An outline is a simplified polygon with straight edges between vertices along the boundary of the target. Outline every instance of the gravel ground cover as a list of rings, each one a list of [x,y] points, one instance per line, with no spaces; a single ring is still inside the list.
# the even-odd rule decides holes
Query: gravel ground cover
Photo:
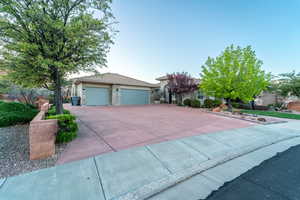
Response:
[[[4,128],[0,128],[0,178],[17,175],[23,173],[28,172],[39,169],[54,166],[57,160],[60,153],[65,149],[66,144],[56,145],[56,154],[49,158],[42,160],[29,160],[29,144],[28,125],[18,125]]]

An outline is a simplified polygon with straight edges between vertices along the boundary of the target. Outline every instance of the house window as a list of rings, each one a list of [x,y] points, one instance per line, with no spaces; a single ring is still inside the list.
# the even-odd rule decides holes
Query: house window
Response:
[[[200,91],[198,91],[197,96],[197,98],[202,100],[203,98],[204,100],[204,94]]]

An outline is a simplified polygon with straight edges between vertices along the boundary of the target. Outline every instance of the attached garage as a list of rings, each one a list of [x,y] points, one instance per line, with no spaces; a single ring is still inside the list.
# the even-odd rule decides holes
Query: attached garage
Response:
[[[121,105],[138,105],[149,104],[150,102],[150,91],[148,90],[129,89],[128,89],[121,89],[121,96],[120,94],[121,100]]]
[[[85,89],[86,103],[84,104],[88,105],[93,106],[105,105],[109,105],[109,89],[107,88],[89,87],[86,87]]]
[[[152,101],[152,90],[159,87],[158,85],[149,83],[142,81],[118,74],[112,73],[106,73],[104,74],[78,78],[74,79],[72,87],[72,96],[77,96],[81,97],[81,104],[84,105],[93,106],[116,105],[139,105],[150,104]]]

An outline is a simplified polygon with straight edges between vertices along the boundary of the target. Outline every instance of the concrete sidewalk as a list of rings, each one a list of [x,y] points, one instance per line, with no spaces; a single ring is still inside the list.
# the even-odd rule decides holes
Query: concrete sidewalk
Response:
[[[140,147],[133,148],[118,152],[109,153],[87,159],[29,173],[14,177],[10,177],[4,180],[0,180],[0,197],[7,200],[22,199],[34,200],[45,199],[68,200],[95,199],[99,200],[122,199],[185,199],[204,198],[214,190],[267,159],[293,146],[300,144],[300,122],[287,123],[264,126],[256,126],[196,136]],[[197,181],[197,187],[192,186]],[[199,184],[203,186],[199,190]]]

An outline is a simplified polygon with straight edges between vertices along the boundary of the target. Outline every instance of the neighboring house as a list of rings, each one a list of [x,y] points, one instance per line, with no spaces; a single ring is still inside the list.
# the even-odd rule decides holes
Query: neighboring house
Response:
[[[155,88],[160,87],[156,84],[153,84],[143,81],[132,78],[118,74],[114,73],[106,73],[102,74],[77,78],[72,79],[73,81],[71,93],[72,96],[77,96],[81,97],[81,105],[126,105],[145,104],[149,104],[153,102],[152,95]]]
[[[168,86],[168,77],[166,76],[162,76],[155,79],[158,81],[159,81],[159,85],[161,93],[161,101],[167,103],[175,103],[176,101],[176,97],[174,94],[170,93]],[[196,91],[183,94],[183,96],[182,100],[189,98],[190,99],[197,99],[201,101],[202,104],[206,98],[209,98],[206,96],[198,90],[196,90]],[[196,83],[198,84],[200,83],[200,79],[198,79],[194,78]]]
[[[289,102],[293,102],[300,101],[300,99],[294,96],[283,97],[278,95],[277,94],[272,92],[264,91],[255,99],[255,103],[258,105],[267,106],[271,104],[281,103],[288,104]]]

